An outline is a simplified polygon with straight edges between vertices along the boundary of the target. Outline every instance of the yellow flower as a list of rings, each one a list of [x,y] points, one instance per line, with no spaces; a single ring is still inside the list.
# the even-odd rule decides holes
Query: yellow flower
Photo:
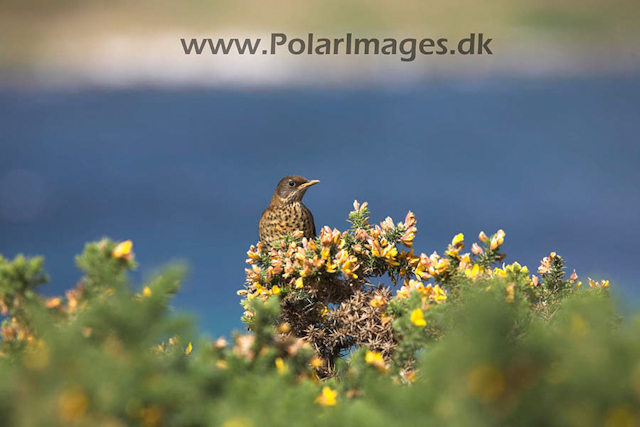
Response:
[[[185,353],[186,355],[190,355],[193,349],[192,343],[190,341],[185,349]]]
[[[521,268],[520,264],[518,262],[514,262],[514,263],[510,265],[505,268],[506,271],[515,272],[519,271]]]
[[[372,244],[371,251],[371,255],[378,258],[382,256],[382,249],[377,241],[374,241]]]
[[[316,369],[322,367],[324,364],[324,360],[317,356],[315,356],[311,358],[310,363],[311,366]]]
[[[541,264],[538,268],[538,273],[543,274],[548,274],[551,270],[551,264],[554,257],[555,259],[555,254],[553,251],[549,257],[545,257],[541,260]]]
[[[112,251],[112,257],[119,259],[131,260],[132,256],[132,246],[133,244],[131,240],[127,240],[118,244]]]
[[[314,240],[306,240],[306,238],[304,238],[303,241],[303,246],[312,251],[315,251],[317,246]]]
[[[435,272],[440,275],[444,274],[448,269],[449,265],[449,260],[447,259],[440,259],[436,261]]]
[[[335,263],[327,262],[326,269],[326,270],[328,273],[332,273],[336,272],[338,267],[337,263]]]
[[[466,269],[465,271],[465,275],[470,278],[474,278],[478,276],[482,271],[482,266],[481,268],[479,264],[474,264],[472,268],[470,269]]]
[[[339,243],[339,245],[338,245],[340,249],[344,248],[344,246],[346,243],[345,239],[344,238],[340,238]]]
[[[143,290],[143,296],[148,298],[149,297],[153,294],[152,293],[151,289],[147,286],[145,286]]]
[[[351,257],[342,265],[342,272],[348,277],[354,279],[359,277],[353,272],[356,270],[360,267],[356,262],[355,258]]]
[[[597,282],[593,280],[590,278],[588,278],[588,282],[590,287],[593,287],[601,289],[608,289],[609,287],[609,281],[607,280],[602,280],[599,282]]]
[[[253,246],[251,246],[249,252],[248,250],[247,254],[249,258],[247,261],[249,263],[256,261],[260,258],[260,254],[257,252],[255,247]]]
[[[384,307],[387,303],[386,298],[385,298],[381,295],[375,295],[370,301],[370,303],[371,307],[376,308]]]
[[[398,253],[397,248],[393,245],[389,245],[387,241],[383,238],[380,242],[373,241],[371,250],[371,254],[375,257],[380,258],[384,258],[387,263],[392,266],[396,266],[400,264],[396,259]]]
[[[375,352],[368,350],[365,356],[365,362],[372,365],[378,369],[382,370],[386,369],[386,367],[383,356],[380,352]]]
[[[501,229],[496,233],[491,240],[490,245],[491,250],[495,249],[503,244],[506,233]]]
[[[282,358],[279,357],[275,359],[275,363],[277,370],[277,372],[281,375],[285,375],[288,371],[288,367],[287,365]]]
[[[369,364],[373,364],[377,362],[383,361],[383,357],[381,353],[379,352],[375,352],[368,350],[365,356],[365,362]]]
[[[414,272],[417,278],[421,280],[427,280],[432,277],[428,270],[431,264],[420,262],[416,267]]]
[[[161,425],[162,419],[163,410],[161,406],[157,405],[152,405],[145,408],[140,409],[140,415],[142,420],[142,424],[148,427],[155,427]]]
[[[296,279],[295,284],[295,288],[298,289],[302,289],[304,284],[303,279],[300,277]]]
[[[274,295],[277,295],[281,293],[281,289],[276,285],[274,285],[271,290]]]
[[[415,232],[406,232],[401,238],[401,243],[405,246],[409,248],[411,248],[413,244],[413,241],[415,237]],[[415,227],[412,229],[416,229]]]
[[[287,322],[283,322],[278,326],[278,330],[279,332],[284,334],[288,333],[291,329],[291,325]]]
[[[322,388],[321,395],[316,398],[316,402],[323,406],[335,406],[337,403],[337,398],[338,394],[337,390],[334,390],[327,386]]]
[[[89,399],[83,391],[79,390],[68,390],[63,393],[58,400],[58,410],[61,420],[66,423],[76,422],[85,416],[89,408]]]
[[[469,375],[467,385],[469,392],[476,398],[484,403],[489,403],[494,401],[503,394],[505,387],[505,382],[503,373],[496,367],[489,365],[480,365],[472,370]]]
[[[410,383],[414,383],[417,379],[416,370],[410,370],[404,374],[404,378]]]
[[[54,297],[56,298],[51,298],[46,301],[45,306],[45,307],[50,308],[55,308],[61,305],[62,299],[59,297]]]
[[[498,239],[494,237],[491,241],[490,244],[490,249],[494,250],[495,249],[499,246]]]
[[[433,289],[433,294],[432,292],[431,299],[432,299],[439,303],[446,301],[447,297],[447,295],[445,291],[438,285],[436,285]]]
[[[329,247],[333,245],[337,245],[341,238],[341,233],[336,229],[332,229],[325,225],[320,231],[320,239],[321,245],[325,247]]]
[[[433,291],[433,288],[431,284],[430,284],[425,287],[423,283],[420,281],[410,280],[409,283],[409,288],[410,290],[414,290],[421,294],[424,298],[430,296]]]
[[[515,285],[516,284],[512,283],[507,287],[507,296],[505,300],[508,302],[512,302],[514,300],[515,292]]]
[[[403,299],[408,297],[411,289],[406,286],[403,286],[397,291],[396,296],[399,299]]]
[[[459,253],[458,249],[454,248],[452,248],[445,251],[445,254],[451,257],[452,258],[457,258]]]
[[[410,320],[413,324],[417,326],[423,327],[427,325],[425,320],[423,311],[420,309],[416,309],[412,312]]]
[[[384,325],[389,322],[392,321],[392,317],[388,315],[384,314],[383,314],[380,319],[381,319],[381,323]]]
[[[532,275],[529,284],[532,288],[533,287],[537,286],[539,282],[539,278],[535,275]]]
[[[255,282],[254,285],[256,289],[256,292],[261,295],[264,295],[268,293],[268,290],[262,286],[259,282]]]
[[[244,417],[238,417],[240,418],[235,418],[225,421],[222,427],[253,427],[254,425],[252,421],[248,418]]]
[[[460,233],[455,236],[454,237],[451,244],[454,246],[456,246],[464,240],[464,236],[463,233]]]

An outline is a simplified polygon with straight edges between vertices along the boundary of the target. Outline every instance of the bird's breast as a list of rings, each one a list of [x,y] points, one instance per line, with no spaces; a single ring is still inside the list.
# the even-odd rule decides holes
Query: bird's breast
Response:
[[[315,237],[315,227],[312,214],[301,202],[293,202],[269,207],[264,212],[260,221],[259,228],[260,240],[268,246],[274,241],[286,234],[291,233],[300,229],[305,237]]]

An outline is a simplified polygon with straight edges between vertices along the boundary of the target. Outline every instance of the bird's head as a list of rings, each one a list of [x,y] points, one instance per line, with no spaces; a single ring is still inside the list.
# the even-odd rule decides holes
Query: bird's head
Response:
[[[311,186],[321,182],[318,180],[308,180],[302,176],[294,175],[290,175],[281,179],[277,186],[274,195],[274,201],[276,200],[282,203],[289,203],[297,201],[301,201],[307,189]]]

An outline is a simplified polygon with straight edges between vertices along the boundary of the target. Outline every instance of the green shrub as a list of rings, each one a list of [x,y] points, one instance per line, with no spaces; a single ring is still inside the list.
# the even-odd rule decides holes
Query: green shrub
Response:
[[[505,233],[481,234],[469,253],[464,253],[464,236],[456,235],[443,254],[417,255],[410,248],[418,228],[411,212],[400,224],[387,219],[379,225],[369,225],[367,205],[356,205],[350,216],[351,228],[345,232],[324,228],[315,241],[287,235],[276,249],[266,253],[259,245],[249,250],[248,282],[243,290],[244,319],[251,331],[210,342],[196,335],[188,318],[169,311],[170,300],[178,289],[185,270],[177,264],[162,270],[136,293],[126,272],[136,267],[131,242],[102,241],[88,244],[76,261],[85,276],[64,297],[44,298],[36,290],[47,281],[41,258],[0,259],[0,309],[4,316],[0,346],[0,418],[6,426],[260,426],[305,425],[566,426],[631,426],[640,424],[640,317],[622,322],[608,294],[608,281],[592,282],[582,288],[575,271],[566,279],[564,260],[554,252],[542,260],[537,277],[517,263],[502,265]],[[388,276],[395,288],[370,285],[371,278]]]

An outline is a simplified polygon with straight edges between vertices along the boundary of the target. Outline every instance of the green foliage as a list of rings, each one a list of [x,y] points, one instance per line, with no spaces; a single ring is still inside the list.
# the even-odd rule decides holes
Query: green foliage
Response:
[[[2,314],[6,315],[8,313],[12,315],[18,314],[21,303],[32,300],[37,296],[35,289],[49,280],[48,276],[43,273],[44,259],[40,257],[29,259],[19,254],[11,263],[0,255],[0,299],[5,302],[2,306]]]
[[[366,346],[357,346],[350,354],[336,359],[331,378],[320,380],[322,361],[313,345],[297,336],[291,325],[279,321],[286,292],[245,300],[251,333],[237,333],[228,341],[222,338],[212,342],[193,333],[191,320],[168,309],[186,271],[181,265],[167,266],[139,289],[129,282],[127,272],[136,266],[130,245],[105,240],[88,244],[76,261],[84,274],[80,284],[61,297],[43,298],[36,291],[46,281],[41,258],[17,257],[13,262],[0,258],[0,300],[5,311],[0,346],[0,417],[6,426],[262,426],[427,425],[450,426],[634,426],[640,422],[640,316],[621,322],[608,293],[608,282],[589,282],[590,286],[582,290],[575,274],[565,279],[563,258],[555,254],[542,260],[539,283],[519,264],[495,266],[500,235],[487,237],[480,261],[461,268],[466,258],[451,249],[462,249],[458,235],[448,250],[450,274],[439,274],[437,283],[420,285],[412,279],[393,295],[376,290],[371,300],[391,324],[397,344],[388,358]],[[350,217],[355,230],[369,227],[363,215]],[[382,236],[394,245],[393,236],[388,233]],[[443,286],[447,291],[435,291],[435,285]]]

